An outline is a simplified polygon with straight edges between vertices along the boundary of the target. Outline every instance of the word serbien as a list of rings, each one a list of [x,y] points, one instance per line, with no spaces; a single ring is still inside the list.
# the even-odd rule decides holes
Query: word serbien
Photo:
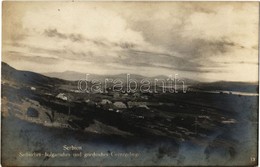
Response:
[[[69,150],[82,150],[82,146],[76,146],[72,145],[68,146],[67,145],[63,145],[63,149],[64,151]]]

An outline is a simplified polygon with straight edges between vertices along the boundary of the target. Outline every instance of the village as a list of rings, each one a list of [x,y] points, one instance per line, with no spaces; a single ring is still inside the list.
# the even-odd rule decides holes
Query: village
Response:
[[[164,94],[154,94],[137,92],[129,93],[116,92],[110,91],[106,94],[95,93],[89,94],[69,89],[59,89],[52,93],[44,91],[38,88],[32,86],[25,88],[32,93],[41,94],[45,92],[41,99],[46,101],[39,101],[32,99],[26,98],[19,104],[9,102],[9,110],[12,110],[11,114],[20,119],[48,127],[76,130],[80,130],[84,132],[89,132],[99,134],[133,136],[137,131],[137,129],[144,129],[149,133],[156,135],[168,136],[169,135],[181,141],[184,141],[195,136],[205,137],[207,133],[213,130],[217,119],[218,119],[219,124],[235,124],[237,120],[228,118],[218,115],[220,114],[211,114],[209,113],[211,109],[206,110],[199,107],[194,106],[193,109],[198,110],[197,113],[193,113],[189,112],[189,106],[183,103],[164,101],[158,102],[158,97],[164,97]],[[124,130],[117,126],[125,124]],[[172,112],[175,110],[179,112]]]

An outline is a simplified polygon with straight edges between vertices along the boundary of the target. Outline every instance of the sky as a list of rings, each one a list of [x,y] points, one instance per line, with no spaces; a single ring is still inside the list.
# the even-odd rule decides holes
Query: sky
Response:
[[[3,39],[2,60],[17,69],[26,70],[42,73],[72,71],[93,74],[111,75],[125,73],[138,74],[146,76],[169,75],[177,74],[181,77],[202,81],[238,81],[251,82],[258,81],[258,36],[259,6],[258,2],[3,2]]]

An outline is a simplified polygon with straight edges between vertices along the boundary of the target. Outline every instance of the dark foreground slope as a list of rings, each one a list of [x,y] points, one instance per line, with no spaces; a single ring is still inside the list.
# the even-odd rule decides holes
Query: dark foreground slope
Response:
[[[66,164],[75,165],[121,165],[127,163],[131,165],[208,165],[250,165],[256,163],[250,160],[256,156],[256,151],[257,103],[258,96],[242,96],[230,94],[215,94],[196,91],[174,94],[169,93],[147,94],[123,94],[112,92],[106,94],[82,93],[77,91],[77,83],[54,78],[50,78],[36,73],[16,70],[6,64],[2,63],[2,138],[3,147],[2,158],[4,164],[38,165],[57,165],[62,166]],[[135,153],[139,156],[117,157],[80,158],[66,157],[54,158],[43,156],[36,158],[25,156],[19,156],[21,152],[38,153],[63,152],[63,145],[77,145],[83,147],[82,153],[96,152],[109,154],[115,152]],[[112,104],[118,102],[125,104],[125,108]],[[136,102],[132,107],[129,102]],[[108,100],[105,105],[102,100]]]

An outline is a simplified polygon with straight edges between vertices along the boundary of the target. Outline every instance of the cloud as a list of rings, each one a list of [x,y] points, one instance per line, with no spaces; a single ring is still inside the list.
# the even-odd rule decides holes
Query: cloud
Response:
[[[44,30],[44,35],[45,35],[49,37],[57,37],[62,39],[66,39],[69,37],[64,34],[58,32],[57,29],[46,29],[48,30]]]
[[[31,55],[27,53],[17,52],[15,51],[11,51],[7,53],[5,57],[3,57],[3,61],[10,59],[14,61],[25,61],[40,64],[38,65],[44,64],[48,65],[49,64],[55,64],[60,61],[60,59],[52,57],[45,57],[37,55],[31,54]]]
[[[151,15],[147,14],[150,12],[145,10],[136,14],[142,17],[134,17],[130,14],[125,17],[132,18],[130,26],[135,30],[142,31],[146,40],[154,44],[165,46],[168,50],[183,51],[188,46],[192,47],[201,41],[204,43],[210,42],[212,47],[214,41],[218,47],[219,42],[223,41],[226,43],[234,43],[245,48],[250,48],[257,43],[257,38],[256,34],[258,33],[258,3],[221,3],[213,2],[209,3],[205,2],[195,3],[176,3],[172,6],[165,7],[165,10],[158,10]],[[210,56],[216,55],[214,48]],[[193,54],[189,55],[182,55],[193,58]],[[174,11],[170,9],[174,7]]]
[[[26,13],[23,19],[23,27],[26,29],[30,29],[40,33],[44,31],[46,28],[56,30],[56,32],[52,32],[56,35],[69,34],[73,33],[80,34],[90,39],[96,39],[107,40],[115,42],[122,42],[127,41],[135,43],[143,43],[144,41],[140,32],[134,31],[128,28],[125,20],[119,15],[117,13],[98,6],[96,7],[85,5],[73,4],[68,5],[63,5],[60,7],[60,11],[55,10],[55,4],[50,10],[42,9],[36,11],[32,9]],[[57,34],[58,31],[61,34]]]
[[[39,3],[30,4],[13,2],[11,6],[20,13],[15,15],[4,9],[4,18],[13,18],[4,20],[4,26],[3,30],[7,32],[7,27],[18,27],[9,32],[10,36],[4,35],[4,46],[5,60],[14,64],[22,69],[33,68],[37,64],[45,64],[49,62],[57,65],[47,69],[45,65],[37,66],[39,72],[45,72],[73,70],[82,72],[90,70],[94,73],[120,73],[129,71],[146,75],[158,75],[177,72],[192,77],[197,76],[201,78],[224,80],[220,77],[232,80],[237,79],[229,72],[243,73],[243,77],[246,72],[238,67],[247,64],[246,69],[251,69],[253,75],[249,76],[246,80],[257,80],[257,66],[258,58],[257,53],[258,3],[226,3],[208,2],[180,3],[175,2],[155,3],[138,2],[132,3],[107,3],[103,2],[97,3]],[[249,63],[231,63],[234,62],[253,62]],[[13,57],[13,53],[17,53],[17,58]],[[24,63],[18,63],[18,57]],[[11,52],[8,51],[13,51],[12,55],[8,56]],[[51,57],[56,60],[51,62]],[[218,78],[214,78],[218,72]]]
[[[196,39],[188,40],[182,40],[179,44],[181,45],[178,47],[180,54],[181,52],[184,56],[189,57],[192,59],[203,58],[210,56],[214,57],[215,56],[220,56],[228,52],[232,52],[232,48],[233,49],[238,46],[237,44],[224,38],[222,38],[215,40],[208,39],[208,40],[200,38],[194,38]],[[184,44],[185,42],[186,44],[186,45]]]

